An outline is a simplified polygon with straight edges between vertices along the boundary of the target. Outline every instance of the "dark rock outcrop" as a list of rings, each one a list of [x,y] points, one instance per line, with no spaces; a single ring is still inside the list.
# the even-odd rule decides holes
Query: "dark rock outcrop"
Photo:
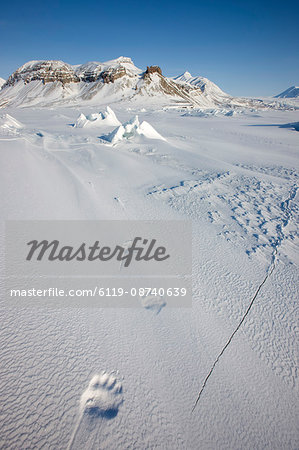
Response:
[[[147,68],[145,72],[145,76],[146,75],[153,73],[157,73],[161,75],[162,75],[162,71],[160,67],[158,66],[147,66]]]
[[[120,66],[117,68],[101,72],[100,77],[103,79],[104,83],[114,83],[114,81],[126,75],[126,71],[124,67]]]
[[[32,61],[19,68],[9,77],[4,86],[12,86],[21,80],[26,84],[36,80],[42,81],[43,84],[54,82],[60,82],[64,85],[72,82],[77,83],[81,81],[86,83],[100,81],[106,84],[109,83],[113,83],[118,79],[126,75],[130,75],[126,70],[126,68],[120,63],[116,66],[110,68],[95,64],[94,67],[87,66],[86,68],[71,66],[61,61]],[[128,63],[128,59],[123,62]]]

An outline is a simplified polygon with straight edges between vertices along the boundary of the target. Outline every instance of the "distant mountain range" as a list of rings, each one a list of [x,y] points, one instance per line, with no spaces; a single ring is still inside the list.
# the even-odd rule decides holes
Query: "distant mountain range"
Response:
[[[80,65],[70,65],[61,61],[31,61],[18,68],[2,85],[0,92],[0,107],[11,106],[44,106],[86,104],[92,105],[97,104],[111,103],[125,100],[144,105],[151,104],[172,107],[222,108],[247,107],[257,108],[266,107],[276,107],[269,103],[265,104],[262,100],[233,97],[223,91],[215,84],[206,78],[198,76],[194,77],[188,72],[173,78],[163,76],[160,66],[151,66],[143,70],[136,67],[129,57],[120,57],[103,63],[97,62],[91,62]]]
[[[278,95],[275,96],[275,98],[298,98],[299,96],[299,87],[295,86],[292,86],[283,92]]]

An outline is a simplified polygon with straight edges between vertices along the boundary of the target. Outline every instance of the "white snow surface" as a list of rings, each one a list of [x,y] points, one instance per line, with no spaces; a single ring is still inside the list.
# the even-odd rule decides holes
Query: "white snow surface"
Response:
[[[0,90],[1,88],[6,81],[6,80],[0,77]]]
[[[0,375],[1,428],[0,447],[10,449],[125,449],[295,449],[299,447],[298,308],[298,153],[299,133],[292,124],[298,123],[297,111],[247,111],[231,116],[223,114],[185,115],[186,110],[165,110],[123,102],[112,106],[125,131],[134,135],[134,139],[123,139],[123,128],[117,147],[106,145],[96,127],[75,128],[71,126],[81,112],[86,117],[95,112],[95,107],[79,106],[59,108],[4,108],[0,126],[16,130],[15,134],[3,133],[0,137],[1,282]],[[171,308],[162,298],[141,300],[140,309],[104,308],[32,308],[24,303],[14,308],[4,294],[4,220],[42,220],[158,220],[181,219],[192,222],[193,237],[192,254],[193,308]],[[252,308],[216,365],[194,410],[195,402],[206,377],[257,292]],[[153,139],[153,133],[151,126],[167,140]],[[110,134],[109,125],[102,133]]]

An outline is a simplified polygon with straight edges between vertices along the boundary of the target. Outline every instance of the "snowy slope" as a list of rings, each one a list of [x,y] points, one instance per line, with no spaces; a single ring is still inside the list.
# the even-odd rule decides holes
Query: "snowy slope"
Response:
[[[3,123],[18,130],[18,134],[1,136],[0,142],[1,198],[1,270],[3,275],[4,220],[56,219],[83,220],[181,219],[192,222],[193,232],[192,264],[193,282],[193,308],[171,309],[165,303],[159,311],[141,303],[140,308],[30,308],[27,303],[12,308],[10,299],[2,295],[1,301],[0,354],[1,448],[140,449],[294,449],[299,447],[298,417],[299,413],[298,328],[298,141],[299,133],[291,129],[291,124],[298,121],[296,112],[272,110],[228,116],[223,115],[191,116],[176,110],[147,110],[129,101],[112,106],[118,119],[125,129],[133,115],[139,114],[139,121],[131,121],[132,139],[121,139],[116,146],[110,146],[102,140],[96,127],[72,127],[81,112],[86,117],[100,112],[98,107],[4,109]],[[141,129],[150,134],[139,139],[136,132],[144,121],[152,126]],[[112,126],[104,125],[100,132],[109,136]],[[152,139],[152,128],[166,140]],[[203,385],[205,385],[199,401],[195,404]],[[211,377],[203,383],[213,366]],[[221,350],[230,342],[221,357]],[[248,316],[244,316],[252,302]]]
[[[279,94],[274,97],[276,98],[298,98],[299,96],[299,87],[295,86],[293,86],[291,87]]]
[[[2,86],[6,81],[6,80],[0,77],[0,90]]]

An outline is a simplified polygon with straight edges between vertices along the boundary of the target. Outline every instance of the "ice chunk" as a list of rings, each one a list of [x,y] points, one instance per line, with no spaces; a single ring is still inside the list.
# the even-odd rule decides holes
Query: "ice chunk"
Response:
[[[4,114],[0,116],[0,134],[5,135],[14,135],[18,134],[18,130],[24,127],[24,125],[16,119],[10,115],[8,114]]]
[[[79,116],[76,121],[74,125],[74,127],[78,128],[98,126],[102,126],[104,125],[111,126],[115,126],[120,125],[120,123],[115,114],[113,110],[108,106],[107,106],[105,111],[104,112],[96,113],[92,113],[86,116],[82,113]]]
[[[144,121],[140,124],[138,116],[137,115],[118,127],[110,133],[101,137],[103,139],[113,144],[115,144],[121,141],[126,140],[133,138],[137,136],[143,136],[149,139],[156,139],[165,140],[165,138],[158,133],[148,122]]]
[[[3,128],[16,128],[18,129],[23,128],[23,124],[21,123],[13,117],[8,114],[4,114],[0,116],[0,127]]]
[[[166,141],[165,140],[165,138],[160,135],[148,122],[144,121],[143,121],[137,130],[137,133],[142,135],[148,138],[153,139],[158,139]]]

